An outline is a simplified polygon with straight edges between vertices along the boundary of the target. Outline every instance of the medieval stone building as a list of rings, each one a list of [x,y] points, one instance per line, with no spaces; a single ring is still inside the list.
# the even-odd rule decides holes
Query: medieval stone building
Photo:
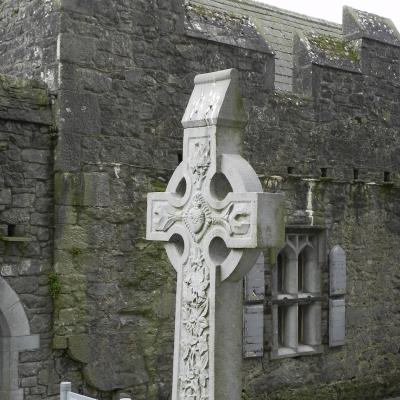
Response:
[[[180,123],[196,74],[234,67],[240,72],[242,93],[249,119],[245,140],[245,156],[255,168],[267,191],[285,193],[286,206],[286,247],[266,253],[246,280],[243,399],[379,399],[400,394],[400,189],[400,35],[389,19],[345,7],[341,26],[246,0],[107,0],[3,0],[0,5],[0,123],[0,399],[5,400],[57,399],[60,380],[72,381],[75,390],[106,400],[117,400],[124,394],[136,400],[170,399],[172,372],[175,276],[161,245],[145,241],[146,193],[162,190],[181,159],[182,131]]]

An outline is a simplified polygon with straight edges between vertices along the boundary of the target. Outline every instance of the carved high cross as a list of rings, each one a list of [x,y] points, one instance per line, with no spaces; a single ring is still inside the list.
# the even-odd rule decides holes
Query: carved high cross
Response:
[[[195,86],[182,122],[184,129],[183,160],[174,173],[164,193],[149,193],[148,198],[147,223],[147,239],[163,241],[169,258],[177,272],[177,287],[173,387],[172,400],[239,400],[241,396],[242,379],[241,374],[242,348],[242,278],[253,266],[262,248],[280,246],[283,241],[283,208],[282,195],[263,193],[260,181],[251,166],[240,156],[243,132],[247,121],[239,92],[237,73],[234,69],[196,76]]]

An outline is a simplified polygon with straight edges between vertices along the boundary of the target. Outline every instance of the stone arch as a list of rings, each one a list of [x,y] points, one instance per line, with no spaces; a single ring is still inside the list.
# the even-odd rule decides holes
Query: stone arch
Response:
[[[23,389],[19,388],[18,373],[19,352],[27,350],[32,350],[39,347],[39,335],[31,335],[30,330],[29,322],[22,304],[17,294],[3,278],[0,278],[0,398],[3,400],[23,400]]]

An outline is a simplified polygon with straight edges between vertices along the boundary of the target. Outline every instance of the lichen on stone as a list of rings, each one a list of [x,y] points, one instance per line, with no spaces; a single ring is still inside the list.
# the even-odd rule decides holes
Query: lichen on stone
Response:
[[[199,16],[204,18],[208,18],[212,20],[228,20],[238,22],[245,25],[254,26],[254,24],[250,21],[249,17],[245,16],[238,15],[231,11],[227,12],[223,12],[188,2],[185,5],[186,11],[191,11],[195,13]]]
[[[354,63],[358,63],[360,60],[360,56],[358,52],[356,47],[350,42],[336,37],[325,35],[312,33],[306,38],[309,40],[310,44],[324,51],[328,56],[336,58],[347,59]]]

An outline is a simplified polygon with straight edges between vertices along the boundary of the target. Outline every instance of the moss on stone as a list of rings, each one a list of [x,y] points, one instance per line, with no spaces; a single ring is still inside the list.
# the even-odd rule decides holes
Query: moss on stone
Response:
[[[385,379],[367,380],[358,380],[340,381],[325,385],[309,385],[297,388],[292,388],[280,390],[274,393],[266,395],[269,397],[257,397],[257,399],[274,400],[334,400],[338,399],[345,400],[374,399],[389,397],[398,394],[396,378],[398,374],[385,376]]]
[[[275,91],[274,93],[274,97],[269,98],[274,102],[274,103],[285,106],[294,106],[298,107],[303,106],[308,99],[303,95],[294,93]]]
[[[39,89],[33,89],[33,93],[37,101],[37,104],[41,106],[48,106],[49,104],[49,98],[45,90]]]
[[[313,34],[308,37],[309,42],[313,45],[324,51],[328,55],[332,57],[338,57],[344,59],[348,59],[354,63],[358,63],[360,60],[360,56],[355,46],[349,42],[332,36],[324,35],[317,35]]]
[[[190,3],[185,6],[190,10],[192,10],[197,14],[204,17],[213,17],[216,15],[217,11],[212,10],[199,5]]]
[[[379,194],[382,196],[390,195],[392,192],[393,186],[394,188],[394,183],[392,182],[383,182],[379,187]]]
[[[78,255],[82,254],[82,249],[76,247],[72,247],[70,250],[71,254],[76,257],[76,256],[80,256]]]
[[[237,15],[233,12],[232,11],[228,12],[222,12],[196,4],[195,4],[190,3],[186,5],[186,8],[193,11],[198,15],[205,18],[217,18],[235,20],[239,20],[237,21],[243,20],[243,16],[242,18]]]
[[[49,273],[48,276],[49,291],[50,295],[54,300],[57,299],[61,291],[61,286],[58,275],[54,273]]]
[[[155,192],[165,192],[167,186],[166,182],[162,181],[158,179],[152,182],[152,186]]]

